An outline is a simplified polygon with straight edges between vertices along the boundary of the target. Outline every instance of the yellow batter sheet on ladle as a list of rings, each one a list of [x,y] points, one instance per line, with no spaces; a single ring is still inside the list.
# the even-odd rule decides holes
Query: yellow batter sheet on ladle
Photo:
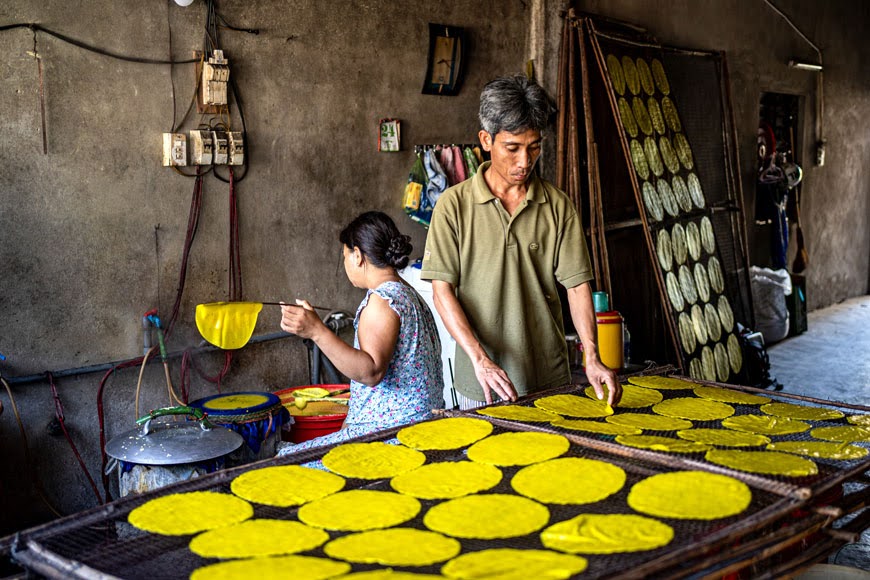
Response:
[[[191,551],[205,558],[249,558],[292,554],[317,548],[329,540],[329,534],[321,529],[317,529],[295,521],[268,519],[252,519],[241,523],[208,531],[194,537],[189,546]]]
[[[545,550],[529,549],[495,548],[465,553],[446,563],[441,569],[441,573],[449,578],[465,579],[529,580],[533,579],[560,580],[571,578],[585,570],[589,563],[582,557]]]
[[[450,450],[465,447],[489,435],[493,429],[493,425],[487,421],[480,419],[456,417],[419,423],[402,429],[397,433],[397,437],[400,442],[409,447],[422,450]]]
[[[699,471],[678,471],[651,476],[635,484],[630,491],[627,500],[630,507],[639,512],[656,517],[686,519],[711,520],[732,516],[741,513],[749,506],[752,496],[749,487],[741,481],[728,476]]]
[[[522,468],[511,480],[511,487],[520,494],[544,503],[559,504],[587,504],[603,500],[622,489],[626,480],[626,474],[620,467],[602,461],[572,457],[566,457],[547,461]]]
[[[476,462],[502,466],[527,465],[555,458],[568,451],[570,444],[566,437],[554,434],[531,432],[509,432],[491,436],[478,442],[468,448],[467,457],[471,460]]]
[[[232,350],[241,348],[250,340],[257,322],[258,315],[262,308],[262,303],[256,302],[216,302],[196,305],[195,318],[197,327],[203,339],[217,347],[226,350]]]
[[[346,480],[341,476],[316,469],[293,465],[269,467],[248,471],[235,478],[231,484],[231,491],[238,496],[252,502],[279,507],[286,507],[298,505],[327,496],[342,489]]]
[[[748,451],[715,449],[707,452],[705,459],[710,462],[737,470],[770,475],[777,475],[789,477],[800,477],[818,474],[818,468],[813,461],[795,455],[773,451]]]
[[[128,516],[129,523],[135,527],[150,532],[166,535],[183,535],[192,534],[241,522],[253,517],[253,507],[248,502],[229,494],[205,491],[197,491],[186,493],[170,494],[149,501],[131,511]]]
[[[334,494],[306,504],[299,508],[297,515],[300,521],[309,525],[330,530],[347,531],[362,531],[385,528],[399,525],[415,517],[421,509],[420,501],[412,497],[392,492],[362,489],[355,489]]]
[[[457,461],[426,464],[416,469],[396,476],[390,482],[391,487],[398,492],[422,499],[450,499],[488,490],[496,486],[502,479],[503,475],[500,469],[492,465],[467,461]]]
[[[431,507],[424,517],[424,525],[431,530],[457,538],[478,539],[492,539],[520,537],[538,531],[548,523],[551,514],[547,507],[539,503],[521,496],[502,494],[476,494],[449,500]]]
[[[393,529],[363,532],[344,536],[330,542],[324,547],[324,551],[329,557],[354,563],[369,564],[377,564],[389,566],[425,566],[446,561],[458,555],[461,550],[461,542],[435,532],[408,528],[391,528]]]
[[[325,455],[322,460],[323,465],[331,471],[347,477],[352,477],[366,479],[374,479],[389,478],[399,474],[416,468],[425,463],[426,457],[422,452],[399,445],[395,445],[379,442],[369,443],[347,443],[334,448]]]
[[[674,529],[664,523],[654,519],[632,514],[582,514],[571,519],[557,523],[545,529],[540,535],[542,543],[545,547],[573,554],[614,554],[650,550],[667,545],[673,540]]]
[[[259,580],[285,580],[290,577],[296,580],[323,580],[350,572],[351,566],[344,562],[339,562],[324,558],[294,555],[289,556],[235,560],[214,564],[194,570],[189,580],[237,580],[241,578],[255,578]]]
[[[510,405],[479,409],[475,412],[479,414],[504,419],[525,422],[550,422],[560,418],[560,415],[535,407],[527,407],[516,405]]]

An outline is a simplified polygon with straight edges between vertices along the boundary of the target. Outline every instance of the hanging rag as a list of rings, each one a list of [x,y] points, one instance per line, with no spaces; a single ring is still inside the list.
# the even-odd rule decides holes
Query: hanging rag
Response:
[[[453,158],[453,166],[457,183],[460,183],[466,180],[468,176],[466,170],[462,152],[458,146],[451,146],[451,150]]]
[[[447,177],[437,159],[434,150],[426,150],[424,158],[424,163],[429,181],[426,185],[425,190],[428,203],[433,207],[442,193],[447,188],[448,184]]]
[[[448,146],[441,146],[436,149],[437,158],[447,178],[448,186],[452,186],[459,182],[457,178],[452,149]]]
[[[463,151],[468,177],[473,177],[476,173],[478,169],[479,165],[478,160],[471,148],[472,147],[465,147]]]

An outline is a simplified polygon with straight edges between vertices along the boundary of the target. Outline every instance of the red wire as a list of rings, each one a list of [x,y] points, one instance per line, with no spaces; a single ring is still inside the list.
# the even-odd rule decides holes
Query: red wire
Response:
[[[169,319],[164,325],[165,329],[165,338],[168,338],[178,317],[182,297],[185,284],[189,258],[191,250],[196,234],[202,207],[202,178],[200,166],[197,166],[197,176],[195,180],[191,203],[185,240],[183,248],[181,265],[179,271],[179,277],[175,301]]]
[[[111,497],[109,486],[109,481],[106,469],[108,462],[108,457],[105,450],[106,445],[105,426],[105,420],[103,404],[103,394],[106,383],[109,377],[113,374],[115,370],[133,366],[137,366],[142,363],[144,356],[139,358],[117,365],[108,370],[102,379],[99,386],[97,396],[97,406],[99,427],[101,458],[101,475],[103,487],[105,492],[106,502],[110,501]]]

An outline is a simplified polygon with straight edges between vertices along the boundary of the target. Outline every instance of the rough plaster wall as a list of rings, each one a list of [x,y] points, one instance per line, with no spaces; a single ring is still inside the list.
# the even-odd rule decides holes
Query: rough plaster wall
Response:
[[[814,310],[867,292],[870,254],[870,173],[866,162],[870,145],[870,46],[865,39],[870,20],[870,4],[857,0],[819,2],[812,0],[773,0],[775,5],[792,19],[795,25],[822,50],[824,61],[824,136],[827,141],[827,157],[824,167],[815,167],[816,74],[786,67],[791,58],[816,63],[816,52],[780,17],[761,0],[578,0],[577,7],[584,11],[626,21],[644,27],[666,45],[726,52],[729,66],[750,245],[768,243],[759,237],[753,223],[756,141],[760,97],[763,92],[778,92],[805,96],[801,113],[804,128],[799,150],[803,152],[802,222],[810,261],[806,273],[808,306]]]
[[[231,61],[247,122],[250,169],[238,188],[245,298],[252,300],[305,299],[352,313],[363,294],[349,285],[339,262],[338,230],[362,210],[386,210],[413,239],[415,257],[422,254],[424,231],[399,210],[416,143],[468,142],[476,138],[478,91],[493,76],[523,70],[529,10],[524,2],[496,0],[445,2],[221,0],[218,11],[234,26],[262,29],[258,36],[221,30],[221,43]],[[42,154],[36,61],[26,52],[33,49],[33,35],[27,28],[0,32],[0,249],[0,329],[0,351],[10,359],[0,367],[3,376],[14,377],[129,359],[142,354],[141,315],[154,306],[167,319],[174,300],[193,182],[160,165],[161,133],[173,127],[170,66],[129,63],[97,55],[39,33],[37,46],[44,68],[48,154]],[[0,25],[32,22],[118,54],[167,59],[170,23],[173,58],[183,61],[203,45],[204,3],[181,9],[171,1],[97,0],[60,1],[6,0],[0,6]],[[189,266],[181,314],[168,348],[175,352],[201,344],[193,322],[195,304],[227,298],[227,185],[209,176],[205,181],[203,211]],[[39,476],[52,503],[65,514],[93,506],[96,501],[65,440],[46,432],[54,407],[46,381],[12,385]],[[25,467],[23,447],[5,391],[0,419],[0,536],[52,517],[33,489]],[[236,354],[223,390],[273,390],[308,382],[307,351],[296,339],[254,344]],[[456,98],[421,95],[430,22],[467,27],[470,48],[463,91]],[[100,466],[96,400],[102,372],[57,380],[68,427],[91,473],[99,480]],[[117,371],[106,381],[104,396],[107,439],[133,427],[136,368]],[[160,366],[150,365],[143,376],[140,412],[168,404]],[[377,123],[382,116],[402,119],[402,153],[376,153]],[[193,88],[193,64],[174,66],[176,110],[182,118]],[[266,306],[254,334],[277,332],[278,310]],[[206,374],[215,375],[225,360],[219,353],[202,353],[195,358]],[[216,387],[192,372],[191,399],[213,394]],[[179,387],[180,358],[170,366]],[[196,114],[182,129],[196,128]]]

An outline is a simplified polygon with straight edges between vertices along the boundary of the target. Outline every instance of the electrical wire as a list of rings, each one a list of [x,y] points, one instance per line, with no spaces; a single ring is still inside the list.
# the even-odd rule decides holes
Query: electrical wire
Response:
[[[58,517],[65,515],[58,511],[49,500],[46,494],[43,486],[34,467],[23,422],[9,384],[0,375],[0,381],[6,389],[21,436],[27,469],[38,495],[49,509]]]
[[[165,336],[169,337],[179,314],[182,296],[185,285],[189,258],[191,250],[197,231],[202,208],[202,175],[199,166],[197,166],[197,173],[192,194],[186,234],[183,249],[175,301],[169,318],[166,324]]]
[[[139,403],[140,392],[143,374],[148,360],[155,350],[156,347],[152,346],[145,354],[143,358],[139,373],[135,393],[134,404],[135,411],[134,420],[138,420],[140,418]]]

